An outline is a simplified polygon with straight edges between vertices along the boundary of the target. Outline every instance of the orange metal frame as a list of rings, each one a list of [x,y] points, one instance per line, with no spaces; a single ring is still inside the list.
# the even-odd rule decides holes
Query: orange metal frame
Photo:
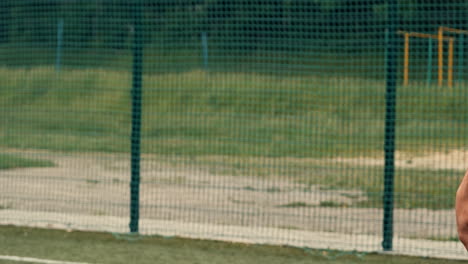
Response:
[[[404,56],[404,85],[407,86],[409,82],[409,58],[410,48],[409,50],[410,37],[422,38],[431,39],[435,39],[439,41],[439,53],[438,51],[439,59],[439,65],[438,70],[439,76],[439,85],[441,86],[443,82],[443,41],[449,41],[449,67],[448,71],[449,81],[449,86],[451,86],[453,73],[452,74],[453,62],[453,48],[454,38],[450,37],[444,37],[440,30],[438,35],[415,32],[398,31],[397,33],[404,35],[405,39]],[[442,45],[440,44],[442,41]]]
[[[441,26],[438,30],[438,82],[439,86],[443,86],[443,68],[444,64],[443,57],[443,52],[444,48],[443,45],[444,36],[444,32],[447,32],[457,34],[463,34],[468,35],[468,30],[463,30]],[[449,41],[449,45],[448,72],[448,86],[451,88],[453,85],[453,39]]]

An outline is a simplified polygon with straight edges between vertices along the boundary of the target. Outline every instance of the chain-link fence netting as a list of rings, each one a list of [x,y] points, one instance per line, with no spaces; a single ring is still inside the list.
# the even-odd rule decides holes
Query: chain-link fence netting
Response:
[[[467,1],[377,0],[108,0],[2,0],[0,6],[0,223],[167,235],[360,251],[393,250],[414,254],[463,257],[464,252],[457,239],[453,208],[455,192],[468,160],[465,144],[468,131],[467,81],[468,5]]]

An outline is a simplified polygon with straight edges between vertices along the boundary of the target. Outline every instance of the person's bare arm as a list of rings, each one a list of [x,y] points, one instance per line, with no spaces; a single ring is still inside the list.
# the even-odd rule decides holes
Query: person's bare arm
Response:
[[[459,239],[463,244],[468,251],[468,171],[464,177],[457,191],[456,196],[456,201],[455,205],[456,213],[456,219]]]

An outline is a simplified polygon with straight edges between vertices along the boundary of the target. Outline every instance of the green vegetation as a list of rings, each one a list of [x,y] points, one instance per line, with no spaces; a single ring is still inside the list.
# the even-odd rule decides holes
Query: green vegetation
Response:
[[[270,263],[274,264],[285,263],[323,263],[342,264],[359,263],[363,264],[370,263],[429,264],[442,263],[448,264],[463,263],[458,261],[373,254],[365,254],[354,252],[340,252],[325,250],[305,250],[287,247],[255,245],[183,239],[179,238],[144,237],[137,240],[126,240],[118,239],[110,234],[81,232],[68,232],[56,230],[35,229],[23,227],[1,226],[0,231],[0,255],[9,255],[68,261],[96,263],[133,263],[137,264],[152,263],[166,263],[170,264],[197,263],[209,264],[220,263]]]
[[[354,202],[346,206],[378,208],[382,207],[383,187],[383,165],[377,165],[367,166],[364,160],[355,159],[355,163],[341,163],[333,159],[313,159],[309,158],[299,159],[288,158],[284,159],[277,158],[227,157],[199,156],[187,160],[183,158],[161,157],[156,158],[159,162],[163,161],[176,166],[184,164],[207,170],[214,175],[243,176],[254,176],[272,180],[287,180],[313,187],[319,186],[322,191],[335,191],[352,190],[363,191],[363,194],[343,192],[342,196],[349,198]],[[412,209],[417,208],[440,209],[449,209],[454,208],[454,195],[464,173],[464,171],[445,169],[411,168],[396,168],[395,175],[395,208],[401,208]],[[288,204],[284,204],[283,207],[304,207],[310,205],[303,202],[295,202]],[[335,207],[344,205],[340,203],[324,201],[321,206]],[[245,187],[245,189],[257,190],[252,187]],[[305,188],[304,193],[313,189]],[[360,200],[364,196],[368,199]],[[275,191],[281,192],[281,189]]]
[[[280,207],[293,208],[306,207],[310,207],[311,205],[306,204],[308,203],[302,202],[292,202],[287,204],[281,205],[280,206]]]
[[[142,148],[144,153],[167,154],[191,158],[191,162],[204,166],[213,173],[224,175],[254,175],[260,177],[288,176],[298,182],[336,188],[364,190],[371,199],[354,206],[381,206],[383,167],[356,164],[344,165],[324,162],[323,158],[346,157],[382,157],[384,124],[384,83],[373,80],[346,78],[321,78],[314,76],[275,76],[262,74],[232,73],[212,73],[201,71],[179,73],[144,75]],[[0,145],[4,147],[69,151],[127,152],[130,148],[130,74],[126,72],[93,69],[83,70],[64,70],[59,74],[47,66],[29,69],[0,68],[0,107],[2,111],[0,118]],[[417,86],[399,87],[397,122],[397,150],[416,154],[448,151],[461,147],[468,137],[468,105],[463,102],[465,84],[452,89]],[[461,172],[449,170],[398,169],[396,173],[396,208],[452,208],[453,196]],[[305,158],[303,162],[290,159],[266,162],[265,157]],[[29,162],[29,166],[44,166],[49,164]],[[310,162],[306,158],[316,158],[317,162]]]
[[[54,166],[54,163],[50,161],[37,159],[33,159],[25,158],[15,155],[1,154],[0,152],[0,170],[5,169],[23,168],[26,167],[49,167]]]
[[[432,237],[428,238],[429,240],[442,241],[456,241],[456,242],[460,241],[459,237],[455,236],[453,237]]]
[[[143,112],[143,151],[149,153],[192,155],[266,156],[277,157],[381,156],[383,147],[384,115],[384,82],[350,78],[321,78],[314,76],[276,76],[261,74],[233,73],[211,73],[200,71],[181,73],[146,75],[144,79]],[[59,74],[50,68],[41,67],[30,69],[0,69],[0,107],[3,112],[0,118],[0,145],[18,148],[37,148],[72,151],[128,151],[130,130],[130,96],[131,78],[128,72],[91,69],[85,70],[64,70]],[[467,116],[468,106],[463,102],[464,92],[461,86],[449,91],[432,87],[415,86],[401,87],[398,100],[397,126],[397,150],[417,152],[444,151],[461,146],[468,134]]]

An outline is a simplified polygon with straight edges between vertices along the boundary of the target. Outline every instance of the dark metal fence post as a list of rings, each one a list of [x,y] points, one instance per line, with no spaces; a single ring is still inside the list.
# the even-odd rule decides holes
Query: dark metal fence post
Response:
[[[463,72],[464,52],[464,42],[465,36],[462,34],[460,34],[458,44],[458,73],[457,75],[458,83],[461,83],[463,80]]]
[[[64,21],[65,20],[61,19],[58,21],[57,28],[57,38],[56,57],[56,71],[59,72],[60,72],[61,68],[61,59],[62,53],[63,39],[63,35]]]
[[[207,34],[206,32],[202,32],[201,35],[202,41],[203,59],[204,70],[208,70],[208,45]]]
[[[142,0],[134,0],[132,6],[132,10],[134,17],[134,29],[133,52],[133,72],[132,89],[131,93],[132,97],[132,121],[131,144],[131,165],[130,204],[130,232],[134,233],[138,233],[139,229],[139,221],[140,171],[140,156],[141,124],[142,102],[142,93],[143,47],[142,8]]]
[[[386,64],[386,105],[385,128],[385,144],[384,148],[385,152],[384,185],[383,206],[384,210],[383,229],[383,239],[382,246],[384,250],[389,251],[393,249],[393,224],[394,190],[394,176],[395,168],[394,164],[395,142],[396,97],[397,75],[397,49],[398,41],[396,33],[397,29],[398,15],[397,0],[388,0],[388,41],[386,44]]]

